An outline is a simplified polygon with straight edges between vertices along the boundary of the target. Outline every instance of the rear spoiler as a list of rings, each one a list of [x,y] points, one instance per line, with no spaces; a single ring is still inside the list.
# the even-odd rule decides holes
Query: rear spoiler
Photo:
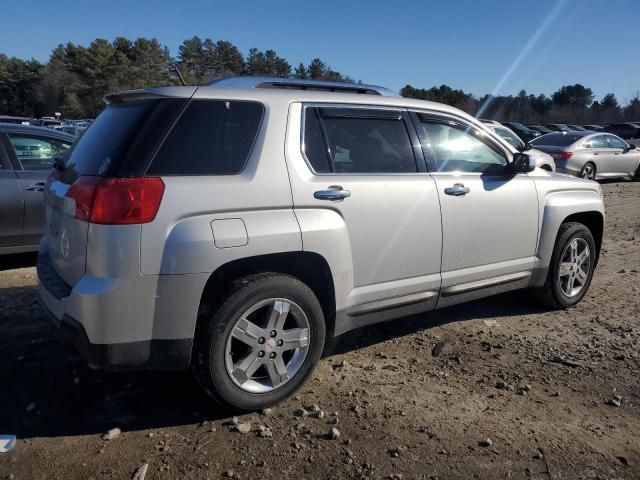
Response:
[[[107,105],[146,100],[164,98],[190,98],[195,92],[198,87],[192,86],[186,87],[164,87],[140,89],[111,93],[104,96],[103,100]]]

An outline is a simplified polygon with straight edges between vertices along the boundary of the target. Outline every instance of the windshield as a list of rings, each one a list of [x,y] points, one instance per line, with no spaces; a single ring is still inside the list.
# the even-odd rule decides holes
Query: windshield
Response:
[[[530,142],[532,145],[543,146],[567,146],[572,144],[577,141],[583,137],[583,135],[568,134],[558,133],[552,133],[550,134],[546,134],[534,139]]]
[[[495,132],[501,137],[517,149],[521,149],[525,146],[524,142],[514,133],[508,129],[503,127],[495,127]]]

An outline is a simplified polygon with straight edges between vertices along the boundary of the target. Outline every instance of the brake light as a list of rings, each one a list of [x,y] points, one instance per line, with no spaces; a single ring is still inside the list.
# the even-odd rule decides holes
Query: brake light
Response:
[[[564,151],[562,152],[551,153],[551,155],[554,159],[555,160],[568,160],[573,154],[573,152]]]
[[[154,177],[130,178],[107,178],[92,176],[81,176],[69,189],[66,196],[75,201],[75,218],[95,224],[138,224],[151,222],[155,218],[161,202],[164,191],[164,184],[160,178]]]

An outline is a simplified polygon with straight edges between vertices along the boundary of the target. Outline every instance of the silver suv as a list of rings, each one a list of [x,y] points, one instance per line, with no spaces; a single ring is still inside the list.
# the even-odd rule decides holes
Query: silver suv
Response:
[[[204,87],[171,87],[124,92],[106,96],[107,107],[49,178],[46,185],[47,225],[38,260],[40,298],[63,336],[73,343],[92,366],[103,368],[193,369],[199,382],[215,400],[242,411],[275,404],[295,392],[312,374],[327,340],[353,329],[511,290],[529,287],[537,298],[553,308],[573,307],[586,294],[598,258],[605,218],[599,184],[535,168],[533,161],[469,115],[446,105],[402,98],[381,87],[268,78],[229,78]]]

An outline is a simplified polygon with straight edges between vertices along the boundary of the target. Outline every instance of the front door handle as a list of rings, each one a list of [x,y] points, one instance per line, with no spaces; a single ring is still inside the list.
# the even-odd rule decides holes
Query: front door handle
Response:
[[[43,182],[38,182],[38,183],[30,185],[24,188],[28,191],[33,191],[40,192],[44,191],[45,185],[45,183]]]
[[[457,183],[452,187],[448,187],[444,189],[445,194],[455,196],[461,196],[465,195],[470,192],[470,188],[469,187],[465,187],[462,183]]]
[[[326,200],[333,201],[342,200],[351,196],[351,192],[349,190],[345,190],[340,186],[334,185],[327,188],[329,189],[314,192],[314,198],[321,200]]]
[[[599,155],[599,152],[593,152],[594,157],[595,155]]]

